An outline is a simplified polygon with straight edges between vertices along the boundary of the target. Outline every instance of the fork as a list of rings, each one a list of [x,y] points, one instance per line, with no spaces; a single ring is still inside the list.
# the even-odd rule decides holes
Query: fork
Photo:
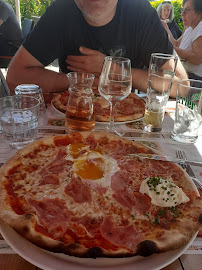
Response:
[[[179,165],[188,173],[191,178],[197,185],[201,190],[202,188],[202,182],[201,184],[200,180],[197,179],[195,174],[192,169],[190,165],[185,163],[180,163]],[[187,158],[185,152],[180,150],[177,150],[176,153],[176,157],[183,160],[187,160]]]

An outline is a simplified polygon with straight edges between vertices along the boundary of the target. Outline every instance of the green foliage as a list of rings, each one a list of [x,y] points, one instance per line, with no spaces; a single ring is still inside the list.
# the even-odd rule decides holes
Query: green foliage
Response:
[[[179,26],[182,31],[184,27],[183,25],[181,13],[181,9],[183,4],[183,0],[175,0],[171,1],[171,2],[174,7],[174,18],[177,23]],[[158,1],[151,1],[150,3],[156,10],[158,6],[158,5],[165,0],[160,0]]]
[[[40,16],[45,12],[46,8],[55,0],[20,0],[20,12],[21,10],[22,23],[24,20],[24,18],[28,18],[31,19],[33,15],[37,16]],[[15,11],[15,0],[5,0],[3,1],[7,2],[12,5],[12,6]]]
[[[40,16],[45,12],[46,8],[55,0],[20,0],[20,7],[22,19],[22,23],[24,20],[24,18],[32,18],[33,15],[38,16]],[[181,15],[180,10],[182,7],[182,0],[174,0],[170,2],[173,4],[174,8],[174,15],[175,20],[178,24],[181,30],[183,29],[183,24]],[[156,9],[159,4],[165,0],[159,0],[157,1],[150,1],[150,4]],[[8,3],[11,4],[15,11],[15,0],[3,0]]]

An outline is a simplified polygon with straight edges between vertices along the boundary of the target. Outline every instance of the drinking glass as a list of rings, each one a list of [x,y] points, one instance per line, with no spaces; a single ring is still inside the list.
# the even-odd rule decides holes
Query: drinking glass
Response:
[[[23,95],[30,96],[36,98],[40,101],[40,109],[39,113],[40,115],[46,112],[46,107],[43,96],[42,91],[42,90],[38,85],[32,84],[20,84],[22,85],[18,85],[15,89],[15,95]]]
[[[68,99],[66,115],[65,119],[66,133],[74,131],[84,131],[93,130],[95,125],[95,119],[93,107],[93,94],[92,87],[95,76],[93,74],[77,72],[71,72],[67,74],[70,85],[69,90],[68,88],[69,94],[69,99]]]
[[[116,57],[108,56],[106,57],[105,57],[99,81],[98,89],[100,94],[106,99],[109,101],[110,105],[110,123],[108,128],[110,132],[114,132],[120,135],[114,126],[114,114],[115,110],[116,102],[125,98],[131,93],[132,84],[131,65],[131,60],[123,57]]]
[[[199,129],[202,123],[202,81],[198,80],[193,80],[190,79],[186,80],[182,80],[178,81],[178,85],[176,103],[175,119],[174,124],[174,128],[170,136],[175,140],[179,142],[186,143],[195,143],[198,137]]]
[[[177,63],[177,56],[172,55],[168,54],[154,53],[151,56],[148,74],[148,81],[147,96],[145,108],[145,114],[143,122],[144,131],[151,132],[157,132],[161,131],[165,112],[166,105],[170,94],[175,74],[176,67]]]
[[[37,133],[38,127],[38,118],[39,114],[40,104],[39,100],[33,97],[22,95],[18,95],[16,96],[10,96],[4,97],[0,99],[0,121],[2,129],[2,133],[6,142],[8,143],[10,147],[15,149],[19,149],[23,147],[27,144],[34,141]]]

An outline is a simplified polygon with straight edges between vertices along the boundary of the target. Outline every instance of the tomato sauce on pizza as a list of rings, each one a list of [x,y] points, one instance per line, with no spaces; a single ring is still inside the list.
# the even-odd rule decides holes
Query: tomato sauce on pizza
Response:
[[[154,160],[129,156],[135,153],[152,154],[153,150],[141,144],[121,138],[112,134],[83,132],[44,138],[33,143],[20,150],[0,168],[1,178],[0,200],[1,204],[0,218],[11,226],[21,235],[38,246],[54,252],[59,252],[80,257],[123,257],[139,255],[145,256],[178,248],[186,244],[202,225],[202,203],[198,192],[184,171],[177,165],[171,162]]]
[[[132,93],[130,95],[123,100],[119,101],[117,101],[115,109],[115,122],[122,122],[135,120],[139,119],[144,116],[145,108],[145,104],[144,100],[139,97],[136,94]],[[110,113],[110,109],[109,102],[98,94],[94,88],[94,96],[93,101],[95,117],[95,120],[99,122],[107,122],[109,121]],[[55,95],[52,100],[52,103],[55,108],[61,112],[64,113],[66,112],[66,106],[68,101],[69,95],[68,91],[66,91],[66,92]]]

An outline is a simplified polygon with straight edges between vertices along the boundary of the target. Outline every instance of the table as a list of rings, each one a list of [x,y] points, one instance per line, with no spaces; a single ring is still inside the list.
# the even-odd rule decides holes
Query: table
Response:
[[[133,140],[151,144],[158,147],[164,154],[175,157],[175,150],[184,150],[188,159],[202,162],[202,126],[199,132],[199,138],[195,144],[181,144],[172,140],[170,137],[170,132],[173,126],[173,111],[169,112],[164,119],[162,131],[158,133],[146,133],[137,128],[133,129],[125,124],[119,125],[118,128],[125,131],[124,137]],[[168,266],[162,269],[167,270],[197,270],[201,269],[202,259],[202,238],[197,237],[191,247],[178,259]],[[0,270],[41,270],[38,267],[31,264],[18,255],[9,246],[4,239],[0,235]],[[53,107],[49,103],[47,111],[44,116],[40,117],[39,123],[38,138],[56,134],[65,134],[64,127],[57,127],[51,126],[50,119],[61,119],[64,117],[59,113],[57,113]],[[16,150],[12,150],[4,143],[2,134],[0,134],[0,164],[2,164],[16,152]],[[198,179],[202,182],[202,167],[191,166]],[[105,126],[104,124],[96,124],[96,130],[104,130]]]

